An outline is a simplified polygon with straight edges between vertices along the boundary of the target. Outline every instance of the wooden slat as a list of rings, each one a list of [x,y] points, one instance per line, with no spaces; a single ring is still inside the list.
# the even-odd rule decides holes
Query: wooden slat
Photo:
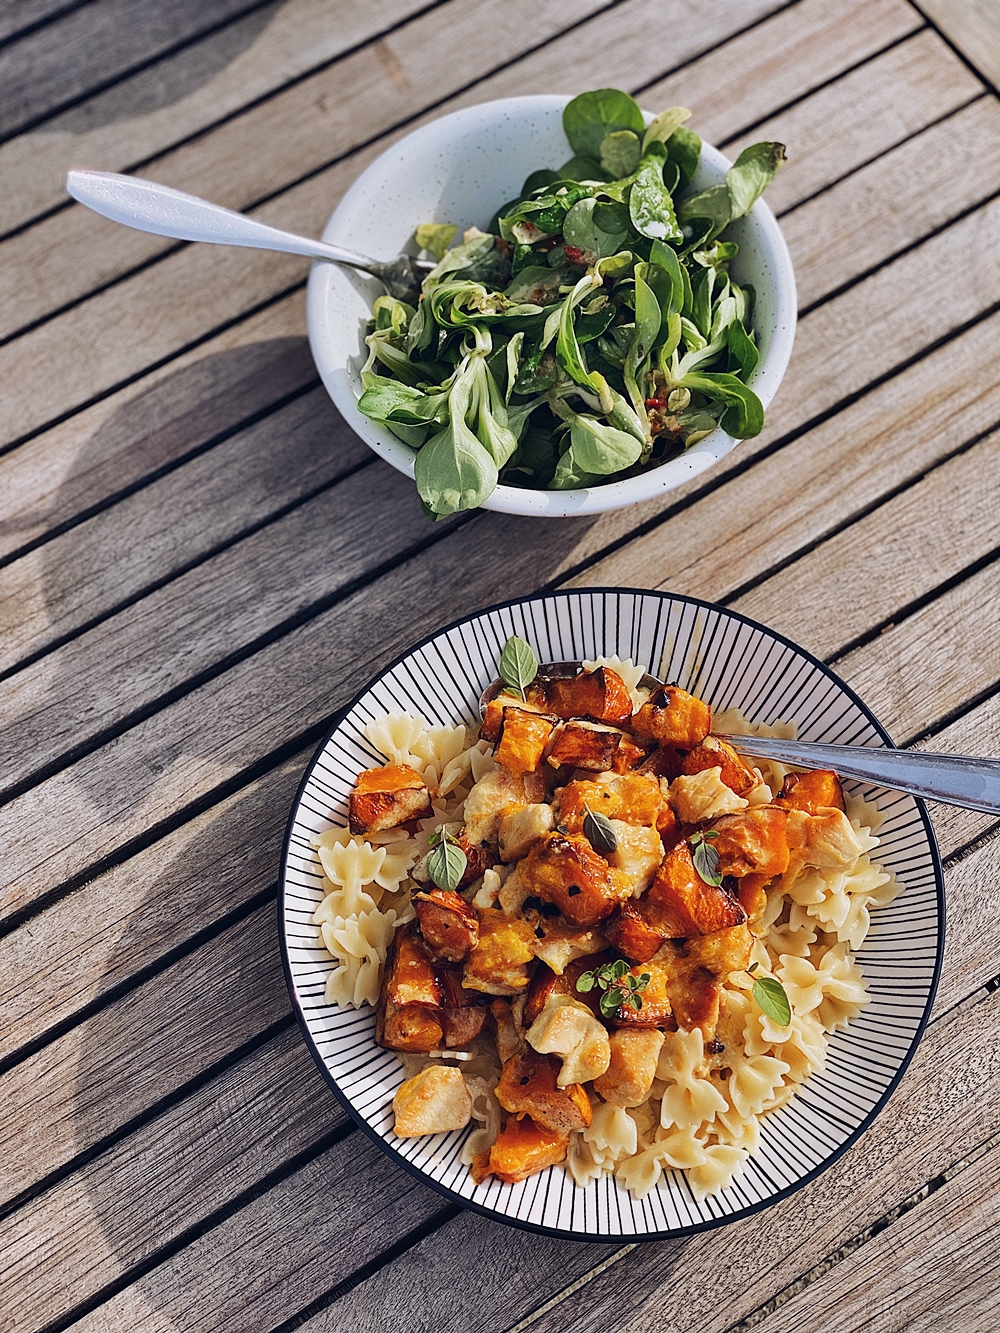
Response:
[[[733,157],[752,141],[777,139],[789,145],[789,160],[767,191],[769,205],[780,212],[839,178],[851,164],[871,161],[887,145],[897,143],[981,92],[983,87],[931,31],[919,32],[874,61],[855,70],[791,110],[766,121],[726,146]],[[916,103],[902,90],[909,88],[921,90]],[[893,87],[893,96],[886,96],[886,87]],[[794,123],[794,136],[785,126]]]
[[[303,296],[297,292],[146,376],[17,449],[0,461],[0,558],[7,562],[13,554],[58,531],[210,443],[214,439],[316,380],[316,370],[307,346]]]
[[[286,822],[301,776],[314,747],[309,747],[79,890],[0,941],[0,998],[5,1018],[0,1045],[0,1063],[91,1010],[140,974],[161,966],[260,897],[274,890]]]
[[[686,98],[695,104],[698,126],[711,142],[742,128],[756,115],[767,114],[791,95],[801,95],[915,26],[920,20],[904,0],[879,0],[874,4],[852,0],[846,11],[836,14],[818,0],[804,0],[710,52],[641,95],[653,108]],[[105,222],[81,209],[71,209],[46,220],[0,247],[0,339],[56,310],[167,247],[167,242],[138,233],[111,232]],[[197,188],[234,206],[245,207],[255,198],[240,187],[240,174],[223,170],[210,152],[195,182],[192,148],[185,147],[165,161],[150,165],[146,173],[159,180],[169,166],[173,180],[190,190]],[[754,102],[746,106],[747,72],[758,71],[761,48],[782,50],[781,80],[753,79]],[[566,59],[545,64],[519,91],[544,90],[565,73]],[[632,86],[641,81],[630,67],[629,50],[621,68],[593,69],[594,80],[613,77]],[[607,62],[614,62],[616,44],[602,33],[596,45]],[[577,34],[571,69],[585,56],[588,28]],[[510,88],[485,86],[466,100],[504,95]],[[616,12],[616,23],[628,28],[631,10],[628,4]],[[653,57],[658,70],[668,58],[654,46],[640,75]],[[268,183],[275,189],[288,180],[288,163],[282,163],[283,174]],[[373,130],[359,126],[356,137],[367,140]],[[865,22],[853,21],[864,4]],[[522,81],[530,76],[531,70],[521,70]],[[673,87],[674,78],[683,81],[679,90]]]
[[[995,89],[1000,85],[1000,16],[990,0],[920,0],[921,9],[940,30],[960,49],[962,53],[991,83]]]
[[[133,0],[98,0],[53,22],[0,52],[0,134],[4,139],[105,84],[150,61],[156,60],[176,45],[191,41],[211,28],[222,25],[253,8],[257,22],[245,25],[247,43],[268,24],[278,6],[272,4],[261,9],[258,0],[174,0],[169,6],[155,3],[138,4]]]
[[[151,584],[167,579],[205,556],[353,470],[374,463],[369,449],[344,424],[320,386],[187,463],[10,566],[0,604],[4,646],[0,653],[0,670],[7,670],[24,656],[75,632],[112,606],[124,604]],[[253,561],[253,557],[241,547],[229,559]],[[20,679],[8,685],[12,702],[21,687]]]
[[[0,1254],[5,1286],[4,1316],[23,1329],[37,1329],[89,1298],[155,1252],[178,1242],[185,1232],[227,1206],[282,1164],[316,1147],[328,1133],[347,1129],[348,1117],[330,1093],[295,1029],[290,1028],[82,1167],[27,1206],[0,1223]],[[359,1136],[354,1134],[349,1151],[356,1151]]]
[[[899,252],[994,192],[1000,175],[1000,105],[995,98],[985,97],[915,137],[782,217],[781,226],[793,254],[800,309],[884,261],[887,251],[880,228],[870,222],[884,214],[893,231],[892,252]]]
[[[1,1076],[3,1103],[9,1109],[0,1125],[0,1143],[6,1165],[0,1185],[0,1203],[6,1202],[141,1115],[281,1020],[288,1020],[289,1004],[279,959],[274,904],[270,902],[156,975],[134,993],[123,996]],[[131,946],[126,935],[117,946],[124,954]]]
[[[361,6],[345,0],[285,0],[266,29],[243,52],[237,47],[246,30],[253,31],[257,18],[252,14],[223,31],[131,78],[45,125],[0,147],[0,172],[5,180],[18,180],[18,189],[5,191],[0,203],[0,233],[22,226],[35,216],[66,202],[62,184],[67,167],[85,165],[105,170],[123,170],[162,152],[260,97],[264,97],[313,68],[402,21],[425,6],[427,0],[376,0]],[[157,108],[157,91],[164,86],[179,89],[182,95]],[[190,74],[214,67],[218,72],[192,88]]]
[[[873,1327],[888,1333],[934,1333],[946,1326],[972,1333],[989,1333],[1000,1322],[1000,1292],[996,1280],[996,1251],[1000,1230],[994,1201],[1000,1188],[1000,1148],[993,1146],[965,1168],[950,1174],[946,1183],[772,1314],[753,1326],[763,1333],[805,1333],[820,1326],[828,1333],[847,1333]]]
[[[833,8],[821,0],[803,0],[642,91],[641,104],[653,110],[680,104],[694,111],[692,123],[710,143],[720,144],[774,113],[775,106],[789,104],[820,84],[836,78],[855,65],[922,26],[922,18],[906,0],[849,0]]]
[[[0,5],[0,41],[11,41],[36,25],[51,21],[62,13],[73,9],[86,0],[1,0]]]
[[[963,1020],[934,1024],[900,1092],[872,1130],[825,1175],[781,1207],[695,1240],[637,1247],[613,1265],[539,1327],[597,1329],[617,1324],[644,1297],[657,1328],[724,1330],[746,1305],[748,1287],[770,1285],[841,1243],[926,1179],[924,1173],[949,1165],[993,1132],[991,1101],[1000,1078],[1000,1060],[991,1037],[1000,1023],[1000,1001],[992,994],[977,1002]],[[333,1148],[86,1318],[80,1329],[144,1328],[143,1318],[168,1316],[185,1328],[196,1317],[199,1330],[221,1327],[248,1303],[260,1322],[274,1307],[260,1311],[260,1268],[265,1266],[272,1289],[285,1290],[285,1317],[334,1286],[347,1273],[336,1257],[343,1216],[356,1217],[350,1195],[354,1174],[351,1160],[360,1158],[373,1176],[374,1205],[345,1270],[358,1269],[371,1252],[371,1222],[381,1230],[378,1249],[441,1209],[429,1191],[392,1170],[387,1183],[383,1163],[360,1141],[345,1151]],[[404,1301],[408,1319],[449,1330],[506,1328],[536,1305],[539,1298],[578,1274],[592,1251],[579,1244],[545,1243],[463,1214],[438,1234],[311,1321],[310,1329],[375,1328],[389,1290]],[[379,1217],[383,1189],[396,1200],[392,1217]],[[684,1282],[677,1281],[676,1262],[684,1255]],[[449,1274],[444,1301],[437,1274]],[[610,1257],[601,1246],[590,1263]]]

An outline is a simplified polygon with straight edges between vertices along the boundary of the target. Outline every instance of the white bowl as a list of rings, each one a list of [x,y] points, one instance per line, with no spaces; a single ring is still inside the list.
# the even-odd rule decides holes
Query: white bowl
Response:
[[[385,260],[411,249],[414,230],[421,222],[438,221],[485,228],[498,207],[517,195],[527,174],[541,167],[556,168],[571,155],[560,121],[567,96],[532,96],[499,100],[460,110],[422,127],[390,147],[367,168],[342,199],[324,230],[323,239]],[[356,405],[362,391],[359,372],[364,360],[363,326],[382,287],[374,280],[328,263],[316,262],[309,278],[307,314],[312,352],[324,384],[343,417],[371,448],[403,473],[413,476],[415,452],[383,425],[364,416]],[[741,247],[731,270],[738,283],[752,285],[755,293],[753,320],[761,361],[749,381],[765,408],[776,392],[791,353],[796,317],[796,291],[790,256],[774,215],[763,201],[758,201],[747,217],[733,224],[730,234]],[[683,455],[637,476],[593,488],[568,491],[532,490],[499,485],[482,507],[506,513],[563,517],[607,511],[658,496],[707,469],[732,450],[737,441],[719,428]],[[723,180],[730,161],[706,143],[693,184],[697,191]]]
[[[425,639],[388,666],[357,695],[320,747],[302,782],[286,834],[278,914],[286,976],[304,1037],[323,1074],[358,1125],[399,1163],[451,1199],[493,1218],[568,1239],[639,1241],[693,1234],[754,1213],[790,1195],[828,1167],[870,1126],[907,1068],[932,1006],[943,953],[944,888],[933,833],[922,803],[906,795],[849,781],[845,789],[877,804],[885,817],[876,859],[899,877],[905,892],[872,912],[872,930],[854,955],[868,982],[870,1003],[848,1026],[830,1037],[825,1067],[812,1073],[797,1096],[762,1121],[761,1140],[742,1174],[719,1195],[698,1202],[682,1172],[669,1171],[645,1200],[636,1200],[609,1175],[580,1188],[557,1166],[512,1186],[491,1178],[477,1186],[458,1156],[471,1128],[420,1138],[395,1137],[391,1101],[405,1074],[400,1057],[374,1044],[375,1011],[344,1008],[324,1002],[325,978],[337,964],[318,943],[311,917],[323,898],[321,875],[309,842],[323,830],[347,825],[347,799],[361,770],[382,760],[364,734],[370,719],[405,711],[422,714],[433,726],[478,721],[478,701],[509,634],[526,637],[542,662],[625,655],[706,698],[716,710],[737,706],[753,721],[795,721],[804,740],[879,747],[893,742],[868,708],[827,666],[782,636],[730,610],[686,597],[631,589],[575,589],[510,602],[467,617]]]

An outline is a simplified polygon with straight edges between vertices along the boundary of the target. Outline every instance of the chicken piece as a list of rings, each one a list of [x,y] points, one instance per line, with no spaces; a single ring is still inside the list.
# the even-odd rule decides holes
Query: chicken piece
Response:
[[[790,772],[786,775],[780,794],[774,803],[791,808],[798,809],[810,814],[816,814],[825,809],[832,808],[842,811],[846,809],[842,785],[837,774],[829,770],[814,770],[803,772]]]
[[[394,1132],[397,1136],[407,1137],[446,1132],[464,1128],[471,1118],[473,1103],[460,1071],[452,1067],[430,1066],[404,1082],[397,1090],[392,1103],[395,1116]]]
[[[789,834],[796,827],[796,835],[790,836],[789,841],[795,840],[803,849],[799,852],[805,864],[820,869],[843,870],[853,865],[864,850],[857,833],[844,811],[831,808],[816,814],[804,814],[796,810],[789,810]]]
[[[550,996],[527,1032],[527,1041],[538,1053],[562,1056],[562,1064],[557,1081],[559,1088],[592,1080],[607,1069],[610,1058],[607,1029],[589,1007],[568,995],[555,993]]]
[[[495,761],[513,773],[521,775],[534,772],[538,769],[555,725],[554,719],[530,710],[508,706],[503,709],[503,720],[494,753]]]
[[[703,742],[685,755],[682,764],[682,774],[692,775],[708,769],[720,768],[720,780],[738,796],[745,797],[760,784],[760,779],[751,766],[730,744],[710,734]]]
[[[685,957],[693,963],[704,968],[724,982],[732,972],[743,971],[750,965],[754,938],[748,926],[744,924],[725,929],[687,941],[685,948]]]
[[[608,947],[604,936],[593,929],[585,930],[570,924],[557,915],[556,917],[540,917],[535,927],[536,938],[534,947],[536,955],[557,975],[562,974],[570,962],[602,952]]]
[[[566,836],[554,831],[535,844],[521,865],[520,874],[531,894],[555,905],[567,920],[577,926],[590,927],[608,915],[630,891],[627,881],[598,854],[582,834]]]
[[[659,995],[661,988],[669,1003],[673,1019],[677,1027],[688,1031],[699,1028],[706,1040],[712,1040],[719,1015],[721,988],[719,976],[702,964],[696,953],[690,955],[684,942],[667,941],[653,961],[633,968],[633,972],[650,971]],[[642,1021],[641,1011],[633,1025],[638,1026]],[[617,1018],[621,1021],[621,1010]]]
[[[507,863],[519,860],[529,852],[531,847],[554,828],[554,813],[550,803],[533,803],[520,808],[500,818],[498,826],[498,846],[501,860]]]
[[[554,768],[563,767],[601,772],[613,769],[624,736],[621,731],[599,724],[582,721],[568,721],[555,732],[546,761]]]
[[[668,938],[684,938],[705,934],[740,924],[747,918],[739,902],[728,893],[724,887],[711,885],[701,878],[695,867],[689,842],[681,842],[666,855],[650,888],[641,903],[640,911],[652,927]]]
[[[564,1160],[569,1144],[569,1135],[538,1124],[527,1116],[522,1119],[511,1117],[490,1149],[474,1158],[471,1173],[476,1184],[481,1184],[491,1173],[504,1183],[513,1184]]]
[[[463,983],[465,988],[496,995],[515,995],[527,988],[530,978],[530,965],[534,960],[535,936],[530,924],[516,917],[511,917],[496,909],[483,909],[479,916],[479,940],[465,964]]]
[[[612,770],[618,774],[623,774],[633,771],[643,764],[646,758],[647,750],[632,737],[623,733],[611,766]]]
[[[352,833],[358,835],[392,828],[414,819],[431,814],[431,795],[421,775],[408,765],[398,764],[367,770],[358,776],[355,789],[350,795],[348,803],[349,826]]]
[[[640,906],[626,901],[601,927],[611,945],[628,959],[641,963],[649,961],[658,951],[667,936],[650,924]]]
[[[564,1087],[557,1084],[561,1063],[552,1055],[541,1054],[529,1050],[513,1057],[505,1063],[495,1093],[498,1101],[505,1110],[517,1114],[527,1114],[540,1125],[564,1133],[585,1128],[591,1123],[592,1111],[587,1094],[578,1082]]]
[[[769,805],[752,807],[738,813],[721,817],[712,825],[719,835],[713,842],[719,855],[720,869],[723,875],[741,878],[749,874],[764,874],[770,879],[788,869],[790,852],[787,834],[788,811]]]
[[[528,688],[527,694],[529,702],[563,719],[575,719],[586,718],[598,722],[618,723],[628,721],[632,716],[632,699],[623,679],[609,667],[599,667],[592,671],[580,673],[573,677],[548,677],[538,676]]]
[[[610,1035],[611,1060],[607,1071],[593,1082],[595,1090],[605,1101],[625,1108],[638,1106],[647,1100],[655,1077],[658,1057],[664,1040],[663,1032],[656,1029],[639,1029],[621,1028]]]
[[[520,913],[525,901],[530,895],[529,887],[520,874],[523,862],[517,862],[507,876],[499,892],[497,901],[501,910],[508,916],[516,916]]]
[[[674,983],[674,976],[670,962],[664,962],[662,952],[658,952],[657,958],[641,964],[635,964],[630,970],[631,975],[638,979],[647,976],[648,980],[639,994],[641,1006],[623,1005],[615,1012],[612,1022],[617,1026],[632,1029],[674,1027],[674,1021],[671,988]]]
[[[510,1001],[502,998],[495,998],[490,1005],[490,1011],[494,1020],[497,1052],[502,1064],[524,1050],[525,1046],[524,1036],[514,1019]]]
[[[711,732],[711,710],[708,704],[677,686],[666,685],[657,689],[633,718],[633,731],[638,737],[655,741],[662,745],[690,749],[700,744]]]
[[[649,827],[659,827],[660,820],[669,819],[669,808],[655,776],[634,773],[618,774],[607,772],[592,780],[583,779],[566,784],[559,792],[559,822],[572,833],[581,833],[587,810],[634,825]]]
[[[719,767],[703,769],[691,775],[681,775],[670,784],[670,791],[674,809],[681,823],[688,825],[698,824],[747,808],[748,802],[722,781]]]
[[[632,897],[640,897],[651,884],[663,857],[663,845],[659,834],[655,828],[633,825],[614,819],[612,825],[614,829],[617,843],[616,850],[607,857],[609,864],[624,875],[630,884]]]
[[[479,924],[475,911],[457,892],[435,889],[428,893],[415,894],[412,898],[424,943],[436,959],[454,963],[464,962],[478,942]]]
[[[499,821],[504,816],[528,804],[523,779],[500,766],[492,772],[485,774],[474,786],[464,804],[465,830],[470,843],[481,846],[496,845]]]

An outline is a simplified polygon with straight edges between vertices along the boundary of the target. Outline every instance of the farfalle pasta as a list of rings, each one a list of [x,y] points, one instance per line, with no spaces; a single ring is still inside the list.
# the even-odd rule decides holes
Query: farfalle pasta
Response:
[[[868,997],[855,957],[878,910],[902,887],[877,861],[878,808],[844,796],[836,775],[747,762],[720,735],[794,735],[794,726],[752,724],[735,709],[720,713],[676,686],[654,687],[640,666],[613,656],[586,662],[576,677],[529,675],[489,703],[478,735],[463,725],[431,726],[419,715],[395,714],[370,722],[365,735],[386,762],[360,776],[346,827],[327,830],[314,843],[326,893],[312,920],[337,965],[326,982],[328,1003],[377,1007],[377,1041],[398,1053],[407,1077],[396,1099],[404,1134],[433,1133],[468,1125],[461,1156],[478,1182],[491,1177],[510,1184],[558,1163],[582,1188],[607,1175],[640,1198],[679,1171],[698,1200],[726,1190],[759,1148],[762,1123],[824,1066],[829,1037],[861,1013]]]

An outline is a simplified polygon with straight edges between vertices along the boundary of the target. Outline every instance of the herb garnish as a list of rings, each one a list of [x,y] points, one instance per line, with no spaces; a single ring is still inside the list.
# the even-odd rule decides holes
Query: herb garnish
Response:
[[[599,1006],[602,1014],[611,1019],[620,1008],[631,1008],[638,1012],[642,1007],[641,991],[645,989],[651,978],[650,973],[643,973],[637,977],[631,973],[628,963],[619,959],[581,974],[576,983],[576,990],[581,993],[587,993],[597,986],[604,992],[600,997]]]
[[[723,879],[720,869],[720,860],[717,848],[708,840],[718,838],[718,832],[714,830],[706,830],[692,835],[688,840],[695,869],[702,880],[711,886],[718,887],[722,885]]]
[[[457,890],[467,867],[467,856],[456,838],[446,830],[437,830],[429,837],[429,843],[432,849],[427,859],[427,871],[436,887],[446,890]]]
[[[617,837],[616,832],[610,820],[600,812],[592,812],[588,806],[584,806],[586,812],[583,824],[583,832],[595,850],[607,854],[615,853],[617,847]]]
[[[520,695],[522,700],[526,700],[526,688],[534,679],[538,672],[539,662],[534,650],[523,638],[515,635],[508,638],[499,660],[500,675],[508,689]]]
[[[787,1026],[791,1021],[791,1005],[781,982],[769,975],[755,979],[752,992],[753,998],[761,1010],[779,1026]]]

